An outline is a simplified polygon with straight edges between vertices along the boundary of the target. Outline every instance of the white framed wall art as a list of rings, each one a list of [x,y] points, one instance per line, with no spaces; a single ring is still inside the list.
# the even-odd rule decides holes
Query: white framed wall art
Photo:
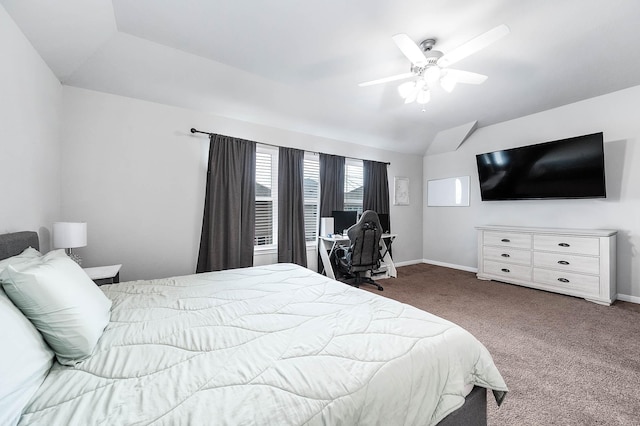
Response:
[[[410,201],[409,196],[409,178],[405,177],[394,177],[394,198],[393,205],[409,205]]]
[[[431,180],[427,180],[427,206],[439,206],[464,207],[469,206],[469,176],[461,176],[457,177]]]

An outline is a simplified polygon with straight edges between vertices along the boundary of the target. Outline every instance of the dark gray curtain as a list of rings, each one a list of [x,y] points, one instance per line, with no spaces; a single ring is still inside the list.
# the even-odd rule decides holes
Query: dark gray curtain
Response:
[[[304,218],[304,151],[292,148],[279,147],[278,176],[278,263],[294,263],[306,267],[307,263]]]
[[[320,159],[319,163],[320,169],[320,217],[330,217],[334,210],[340,211],[344,209],[344,189],[345,167],[345,157],[326,154],[320,154]]]
[[[363,163],[363,211],[372,210],[381,214],[389,214],[389,189],[386,163],[364,160]]]
[[[255,176],[256,146],[255,142],[219,135],[211,135],[207,176],[205,203],[198,261],[196,269],[197,273],[252,266],[253,260],[255,225]]]

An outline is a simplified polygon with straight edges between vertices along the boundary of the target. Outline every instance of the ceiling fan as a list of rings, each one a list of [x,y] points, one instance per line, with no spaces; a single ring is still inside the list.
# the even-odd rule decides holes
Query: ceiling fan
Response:
[[[398,34],[392,37],[396,45],[411,62],[410,72],[361,83],[358,85],[363,87],[411,78],[415,78],[415,80],[403,83],[398,88],[401,97],[405,99],[405,103],[411,103],[415,101],[421,104],[428,103],[431,95],[430,91],[438,82],[442,88],[448,92],[452,91],[457,83],[474,84],[481,84],[487,79],[485,75],[448,68],[452,64],[477,52],[495,42],[510,32],[509,28],[504,23],[472,39],[446,54],[433,49],[436,39],[427,39],[421,42],[419,46],[405,34]]]

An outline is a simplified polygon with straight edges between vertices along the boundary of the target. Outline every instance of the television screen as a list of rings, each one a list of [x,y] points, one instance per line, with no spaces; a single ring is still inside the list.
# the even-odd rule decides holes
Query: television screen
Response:
[[[357,211],[332,211],[332,216],[334,219],[334,232],[337,234],[341,234],[357,222],[358,216]]]
[[[602,198],[606,196],[604,164],[603,132],[594,134],[482,154],[476,155],[482,201],[559,198]]]

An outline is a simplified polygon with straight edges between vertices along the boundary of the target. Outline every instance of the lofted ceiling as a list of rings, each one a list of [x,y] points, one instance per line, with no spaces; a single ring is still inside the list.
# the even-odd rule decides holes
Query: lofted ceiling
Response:
[[[401,152],[423,154],[438,132],[477,120],[481,127],[640,84],[640,51],[637,47],[637,27],[640,20],[639,0],[516,0],[335,0],[311,1],[289,0],[262,1],[236,0],[69,0],[53,2],[45,0],[0,0],[5,9],[63,84],[187,108],[294,131]],[[415,103],[405,105],[397,92],[398,82],[360,88],[357,83],[409,71],[410,64],[390,39],[396,33],[406,33],[416,42],[435,37],[437,49],[446,52],[501,23],[509,26],[511,33],[485,49],[456,63],[455,68],[488,75],[484,85],[458,85],[451,94],[434,88],[431,101],[423,108]]]

